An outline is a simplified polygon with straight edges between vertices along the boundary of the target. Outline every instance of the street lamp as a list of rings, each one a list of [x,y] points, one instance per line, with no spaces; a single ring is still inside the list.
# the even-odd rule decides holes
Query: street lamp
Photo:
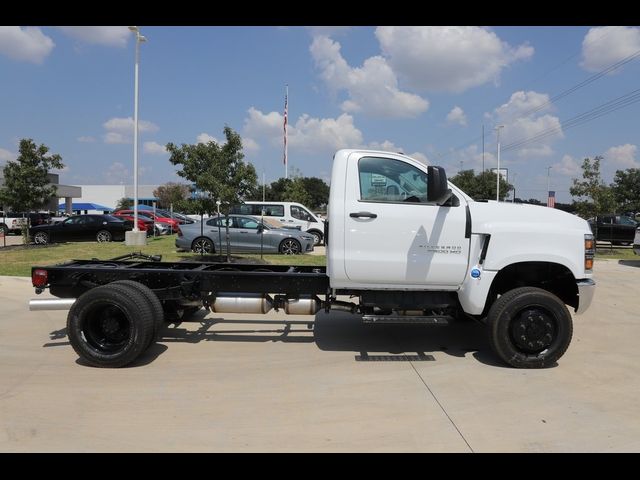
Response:
[[[505,125],[499,125],[494,128],[496,130],[497,134],[497,184],[496,201],[499,201],[499,190],[500,183],[499,185],[500,175],[500,130],[505,127],[503,126]]]
[[[138,140],[138,102],[139,82],[138,78],[139,72],[139,51],[140,43],[145,42],[146,38],[141,35],[137,26],[129,26],[129,28],[136,36],[136,45],[134,75],[134,224],[133,233],[131,236],[131,241],[126,243],[133,245],[142,245],[146,244],[146,235],[143,237],[138,229]]]
[[[548,166],[547,169],[547,206],[549,206],[550,188],[550,169],[552,169],[552,166]]]

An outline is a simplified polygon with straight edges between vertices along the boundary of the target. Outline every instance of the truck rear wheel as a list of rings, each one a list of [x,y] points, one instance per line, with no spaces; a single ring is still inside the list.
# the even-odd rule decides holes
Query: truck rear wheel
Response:
[[[542,368],[551,366],[565,353],[571,341],[573,329],[571,315],[563,302],[550,292],[534,287],[520,287],[507,292],[498,298],[491,307],[487,319],[487,326],[489,330],[489,341],[496,354],[506,363],[516,368]]]
[[[111,283],[115,285],[122,285],[136,291],[145,298],[150,305],[154,321],[154,331],[152,336],[150,337],[149,344],[150,345],[159,338],[161,330],[164,328],[164,311],[161,303],[156,294],[151,289],[139,282],[131,280],[122,280]]]
[[[154,335],[154,320],[151,305],[144,297],[137,292],[133,293],[123,285],[108,284],[88,291],[79,297],[70,309],[67,320],[67,331],[70,342],[77,354],[90,365],[96,367],[122,367],[134,361],[149,346],[149,339]]]

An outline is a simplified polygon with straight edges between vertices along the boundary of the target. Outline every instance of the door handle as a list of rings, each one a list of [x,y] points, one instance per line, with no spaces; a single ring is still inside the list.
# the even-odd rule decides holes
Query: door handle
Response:
[[[369,212],[352,212],[351,214],[350,212],[350,217],[355,218],[368,218],[373,219],[377,218],[377,214]]]

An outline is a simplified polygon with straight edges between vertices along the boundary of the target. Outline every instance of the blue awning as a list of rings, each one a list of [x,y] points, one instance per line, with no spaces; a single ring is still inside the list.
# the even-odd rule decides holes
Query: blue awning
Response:
[[[73,202],[72,205],[71,210],[75,211],[78,210],[88,210],[107,211],[111,211],[114,209],[99,204],[91,203],[77,203]],[[63,203],[60,203],[58,209],[60,211],[65,211],[67,206]]]

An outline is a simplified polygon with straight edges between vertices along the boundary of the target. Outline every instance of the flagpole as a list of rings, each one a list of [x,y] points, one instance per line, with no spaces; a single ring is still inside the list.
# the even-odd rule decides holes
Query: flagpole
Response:
[[[285,179],[288,178],[288,144],[287,140],[288,130],[288,84],[286,84],[285,102],[284,119],[284,155],[285,175]]]

